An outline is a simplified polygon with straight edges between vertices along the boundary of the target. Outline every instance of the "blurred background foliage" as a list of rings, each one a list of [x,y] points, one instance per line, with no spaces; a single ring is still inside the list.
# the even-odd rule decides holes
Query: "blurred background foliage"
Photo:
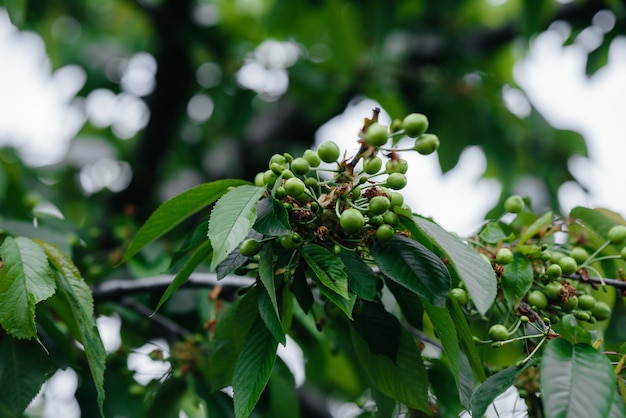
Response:
[[[287,0],[85,0],[43,1],[11,0],[4,4],[17,28],[38,33],[43,39],[53,70],[71,64],[81,67],[87,77],[75,100],[85,111],[85,122],[76,136],[64,161],[50,166],[28,167],[9,149],[0,152],[0,215],[4,217],[3,227],[26,237],[45,233],[73,257],[90,283],[128,274],[125,269],[112,269],[139,224],[165,199],[199,183],[226,177],[254,178],[274,152],[299,154],[314,144],[316,129],[343,111],[354,98],[367,97],[375,100],[394,117],[417,111],[427,115],[442,144],[438,154],[443,172],[453,169],[465,147],[479,145],[487,157],[486,175],[503,183],[502,197],[510,194],[518,179],[529,174],[545,183],[549,202],[558,209],[557,188],[573,178],[566,165],[571,155],[586,155],[586,145],[580,133],[552,128],[530,104],[515,109],[504,100],[506,94],[524,98],[513,78],[513,65],[524,56],[533,38],[559,20],[571,27],[571,40],[585,29],[600,10],[611,10],[617,22],[590,54],[586,71],[591,75],[606,63],[609,43],[626,28],[624,3],[615,0],[535,1],[439,0]],[[360,379],[342,359],[321,351],[314,355],[328,359],[328,370],[307,370],[310,379],[343,384],[341,390],[354,396],[362,392]],[[132,277],[161,273],[169,263],[164,247],[149,248],[128,266]],[[123,340],[132,347],[160,334],[137,324],[123,331]],[[202,324],[203,312],[192,313],[180,308],[165,312],[195,331]],[[37,232],[32,230],[33,209],[41,209],[42,202],[52,202],[65,217],[65,221],[39,214]],[[131,385],[130,377],[121,372],[107,377],[108,394],[114,398],[118,384]],[[179,244],[184,228],[170,236],[173,247]],[[118,309],[130,325],[136,318]],[[302,330],[302,338],[322,338]],[[137,404],[123,403],[118,407],[139,408]],[[174,392],[186,389],[169,387]]]

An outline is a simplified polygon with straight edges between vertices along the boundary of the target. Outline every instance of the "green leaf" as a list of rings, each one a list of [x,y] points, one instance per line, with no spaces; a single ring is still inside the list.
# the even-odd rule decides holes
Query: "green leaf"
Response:
[[[326,288],[330,289],[346,299],[350,298],[348,291],[348,276],[341,259],[319,245],[313,244],[306,244],[301,249],[301,253],[314,275]]]
[[[185,283],[196,268],[211,255],[212,251],[211,242],[207,240],[199,246],[172,281],[168,286],[158,303],[155,309],[155,313],[179,287]]]
[[[171,376],[158,386],[156,391],[148,399],[146,411],[146,416],[153,418],[163,418],[178,417],[181,409],[181,400],[186,390],[185,380]]]
[[[83,345],[97,393],[97,401],[102,416],[104,417],[103,407],[104,397],[104,376],[106,353],[97,329],[94,316],[93,299],[90,289],[71,260],[54,245],[41,241],[36,241],[43,249],[48,258],[59,274],[56,275],[58,293],[64,297],[70,309],[72,320],[77,324],[78,335],[74,336]]]
[[[340,252],[339,256],[344,264],[346,272],[348,276],[349,289],[361,298],[368,301],[375,301],[377,294],[377,288],[376,288],[378,279],[372,269],[353,251],[344,249]]]
[[[35,338],[37,334],[35,323],[35,305],[53,295],[55,291],[55,283],[44,252],[40,247],[28,238],[20,237],[15,238],[7,236],[0,247],[0,254],[3,264],[0,270],[0,324],[7,333],[17,338]]]
[[[591,345],[593,341],[593,337],[591,331],[584,328],[580,325],[574,315],[570,314],[566,314],[561,319],[554,327],[557,332],[565,339],[573,344],[579,344],[579,343]]]
[[[245,264],[250,260],[250,257],[242,255],[238,248],[236,248],[217,266],[216,271],[217,280],[220,280],[232,273],[237,269]],[[251,238],[260,241],[263,237],[261,234],[254,230],[251,230],[245,239]],[[205,232],[205,239],[206,237],[206,230]]]
[[[471,297],[473,302],[477,309],[481,314],[485,314],[492,304],[495,299],[497,291],[497,282],[495,273],[489,264],[475,251],[457,237],[449,233],[438,225],[428,220],[418,217],[413,217],[417,226],[429,239],[448,259],[451,267],[455,269],[462,280]]]
[[[284,346],[286,343],[285,333],[278,313],[274,307],[274,301],[272,301],[267,289],[263,286],[257,286],[256,293],[257,297],[259,314],[265,325],[276,340]]]
[[[5,0],[4,4],[7,9],[11,22],[18,27],[22,25],[24,21],[24,17],[26,16],[27,4],[27,0]]]
[[[386,356],[395,362],[397,357],[400,340],[401,326],[398,319],[385,310],[384,306],[380,302],[376,303],[364,301],[359,312],[354,314],[354,328],[367,343],[372,354],[380,354]]]
[[[370,247],[370,252],[381,271],[384,275],[399,283],[436,306],[445,306],[446,296],[450,290],[451,284],[450,276],[443,262],[433,253],[420,243],[401,235],[397,234],[389,241],[377,241]]]
[[[259,261],[259,267],[258,269],[260,281],[264,286],[269,297],[277,319],[280,321],[280,314],[277,301],[275,284],[274,269],[274,257],[272,245],[263,245],[259,253],[260,256]]]
[[[355,328],[351,327],[351,336],[353,346],[360,363],[372,380],[373,385],[382,393],[410,407],[429,413],[428,392],[428,376],[420,352],[414,340],[405,330],[401,328],[399,344],[395,362],[386,355],[373,353],[366,341]]]
[[[432,305],[426,301],[422,301],[423,306],[430,319],[436,333],[442,344],[451,369],[452,374],[458,389],[460,386],[460,357],[459,342],[451,315],[446,307],[439,307]]]
[[[487,243],[494,244],[503,241],[508,241],[512,238],[513,234],[505,234],[498,222],[487,222],[481,230],[478,235],[481,240]]]
[[[530,260],[522,254],[515,251],[512,262],[504,266],[504,272],[501,279],[501,285],[504,297],[509,307],[512,307],[515,302],[516,298],[519,300],[530,290],[534,278],[532,266]]]
[[[394,296],[401,310],[405,320],[414,327],[418,329],[423,329],[424,308],[422,305],[422,300],[413,292],[396,282],[388,278],[385,278],[385,284],[386,286]]]
[[[552,224],[553,218],[553,211],[548,211],[543,215],[533,222],[519,238],[518,243],[523,244],[531,238],[538,233],[544,228]]]
[[[516,378],[529,364],[528,362],[524,367],[511,366],[491,376],[480,385],[473,393],[471,399],[471,406],[472,416],[478,417],[482,417],[485,413],[487,409],[499,395],[505,392],[514,382]]]
[[[253,410],[269,380],[276,357],[277,341],[260,319],[254,323],[244,344],[236,364],[233,376],[234,407],[236,418],[247,418]]]
[[[5,337],[0,346],[0,401],[17,416],[22,416],[24,411],[32,400],[39,392],[43,384],[52,371],[52,363],[50,358],[39,343],[35,340],[25,341],[19,340],[9,337]]]
[[[130,244],[120,264],[127,261],[136,254],[149,243],[159,238],[189,217],[199,211],[209,206],[222,196],[229,188],[249,183],[242,180],[235,180],[225,179],[203,184],[194,187],[168,200],[159,206],[140,229]]]
[[[608,231],[617,223],[610,218],[602,211],[595,209],[591,209],[583,207],[576,207],[570,211],[570,216],[580,220],[592,231],[599,236],[606,240],[608,239]]]
[[[213,256],[210,267],[212,271],[245,239],[252,227],[256,218],[256,205],[258,201],[265,192],[266,189],[249,185],[244,185],[232,189],[218,200],[212,212],[209,222],[208,236],[214,248]]]
[[[476,379],[481,382],[485,380],[486,378],[482,362],[479,356],[473,339],[473,335],[468,323],[463,312],[455,299],[449,298],[447,302],[447,307],[456,329],[461,348],[467,357],[467,359]]]
[[[320,280],[316,274],[309,269],[311,278],[316,284],[320,292],[327,298],[344,312],[348,318],[353,319],[353,310],[356,303],[357,296],[355,294],[351,293],[348,294],[348,298],[338,294],[335,290],[329,288]]]
[[[292,284],[292,290],[295,297],[299,305],[305,313],[309,312],[314,303],[314,298],[306,277],[305,270],[303,265],[299,265],[296,269],[293,277]]]
[[[273,236],[280,236],[291,233],[291,229],[289,224],[288,213],[281,202],[270,196],[268,196],[259,201],[256,208],[257,214],[257,218],[254,225],[254,229],[264,235]]]
[[[545,349],[541,362],[541,376],[540,381],[543,404],[547,418],[556,418],[577,416],[584,417],[603,417],[608,415],[616,395],[615,378],[610,362],[602,353],[588,345],[576,344],[575,346],[561,338],[550,340]]]

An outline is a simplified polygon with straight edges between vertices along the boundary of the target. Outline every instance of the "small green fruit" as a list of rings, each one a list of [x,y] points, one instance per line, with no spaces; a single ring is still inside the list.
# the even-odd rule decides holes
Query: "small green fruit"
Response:
[[[371,214],[377,215],[382,214],[388,210],[390,206],[390,199],[385,196],[375,196],[370,199],[368,207]]]
[[[369,218],[369,222],[372,226],[377,227],[385,223],[382,215],[374,215],[376,216],[372,216]]]
[[[569,312],[578,307],[578,298],[575,294],[574,296],[569,296],[567,301],[566,302],[561,304],[561,307],[564,311]]]
[[[464,289],[460,288],[452,288],[450,292],[450,297],[456,301],[460,306],[467,304],[468,300],[468,296],[466,291]]]
[[[255,186],[260,187],[266,186],[265,185],[264,176],[264,172],[260,172],[255,175],[254,182]]]
[[[389,132],[387,127],[376,123],[372,123],[366,130],[365,138],[368,145],[376,147],[382,146],[387,142],[388,138]]]
[[[390,240],[393,236],[395,232],[393,227],[391,225],[385,224],[381,224],[377,229],[375,235],[378,240],[385,241]]]
[[[405,175],[401,173],[393,173],[388,176],[388,177],[386,181],[387,186],[392,189],[397,190],[399,190],[405,187],[407,183],[407,179]]]
[[[511,213],[518,213],[522,211],[525,205],[522,197],[518,195],[513,195],[508,197],[505,201],[504,206],[505,211]]]
[[[579,310],[581,311],[576,311],[574,314],[575,318],[582,321],[589,321],[591,318],[591,314],[588,312],[584,310]]]
[[[278,176],[271,170],[268,170],[264,172],[264,177],[263,177],[265,185],[272,186],[276,181]]]
[[[408,115],[403,119],[402,126],[405,131],[406,135],[410,137],[415,138],[419,136],[424,133],[427,129],[429,124],[427,117],[425,115],[418,113],[413,113]]]
[[[304,192],[305,188],[305,184],[301,179],[295,178],[290,178],[285,181],[284,186],[286,192],[289,196],[296,197],[300,196]]]
[[[298,248],[301,244],[302,243],[297,243],[293,241],[292,236],[292,234],[288,234],[280,237],[279,238],[279,243],[281,247],[288,250],[292,250]]]
[[[580,247],[575,247],[570,251],[570,255],[578,264],[582,264],[583,263],[589,258],[589,254],[584,248]]]
[[[598,320],[601,321],[610,318],[611,314],[611,309],[608,304],[602,301],[597,301],[592,311],[593,316]]]
[[[385,224],[388,224],[395,227],[398,223],[399,219],[397,214],[391,211],[388,211],[383,214],[383,220]]]
[[[368,174],[375,174],[379,172],[382,166],[382,161],[380,157],[376,156],[375,156],[364,161],[363,166],[363,170]]]
[[[497,251],[496,256],[496,262],[500,264],[507,264],[511,263],[513,259],[513,255],[512,251],[508,248],[501,248]]]
[[[561,268],[564,275],[570,275],[574,273],[575,273],[578,268],[578,267],[577,263],[575,259],[569,256],[563,256],[558,262],[558,264]]]
[[[317,178],[313,177],[307,177],[304,182],[307,187],[316,187],[318,183],[318,182]]]
[[[547,284],[545,288],[545,293],[548,298],[552,300],[555,300],[560,299],[560,294],[562,287],[563,287],[561,283],[557,281],[552,281]]]
[[[585,294],[578,296],[578,305],[579,309],[587,310],[592,311],[596,304],[596,299],[591,295]]]
[[[240,245],[239,249],[241,254],[244,256],[250,257],[256,255],[259,251],[261,247],[261,243],[254,239],[245,239]]]
[[[531,307],[535,307],[537,309],[544,309],[548,306],[548,301],[546,295],[542,292],[538,290],[534,290],[529,293],[528,297],[527,302]]]
[[[433,134],[426,133],[420,135],[416,140],[413,147],[415,151],[422,155],[428,155],[433,153],[439,148],[440,144],[439,138]]]
[[[341,245],[340,245],[336,243],[333,246],[333,247],[332,251],[334,255],[339,255],[341,253],[342,249]]]
[[[562,275],[562,271],[561,267],[557,264],[552,264],[547,268],[546,273],[546,275],[551,279],[556,279],[561,277]]]
[[[398,119],[394,119],[390,127],[390,131],[393,133],[400,131],[402,128],[403,130],[403,124],[402,120]]]
[[[358,230],[362,228],[365,223],[365,219],[362,213],[358,210],[353,208],[349,208],[341,213],[339,221],[342,228],[345,232],[353,232]]]
[[[385,167],[386,174],[397,173],[395,172],[405,174],[408,170],[408,163],[406,160],[402,159],[397,160],[393,159],[391,159],[386,162]]]
[[[501,324],[496,324],[492,326],[491,326],[488,332],[489,337],[493,340],[496,341],[503,341],[507,339],[508,339],[509,335],[507,327]]]
[[[338,145],[332,141],[327,141],[319,145],[317,152],[320,159],[325,162],[328,163],[336,162],[339,158],[340,152]]]
[[[286,158],[282,155],[280,154],[273,154],[269,161],[269,165],[267,166],[271,167],[272,164],[277,164],[282,166],[286,166],[287,162]]]
[[[620,255],[623,260],[626,260],[626,246],[621,250]]]
[[[390,203],[392,208],[396,206],[400,207],[404,203],[404,199],[403,195],[399,192],[392,191],[388,193],[389,195]]]
[[[317,167],[321,164],[321,160],[317,152],[313,151],[314,150],[307,149],[303,154],[303,158],[308,162],[311,167]]]
[[[310,169],[310,165],[308,161],[302,157],[298,157],[291,162],[291,169],[295,174],[299,175],[303,175],[307,173]]]
[[[621,244],[625,239],[626,241],[626,226],[622,225],[616,225],[611,228],[608,232],[608,238],[611,242],[613,244]]]
[[[287,169],[287,166],[276,163],[271,163],[270,168],[270,170],[276,174],[277,176],[282,174],[283,170]]]

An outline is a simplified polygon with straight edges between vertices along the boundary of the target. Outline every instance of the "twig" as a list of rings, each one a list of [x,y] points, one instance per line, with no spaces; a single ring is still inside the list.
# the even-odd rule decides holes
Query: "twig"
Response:
[[[170,337],[180,338],[184,339],[191,336],[191,332],[173,321],[162,315],[153,312],[153,310],[141,304],[135,300],[129,297],[127,297],[120,300],[118,303],[123,306],[135,312],[143,317],[148,318],[168,333]]]
[[[622,280],[603,278],[596,277],[584,276],[578,273],[575,273],[567,277],[572,279],[591,284],[597,290],[597,286],[605,284],[614,287],[623,291],[626,290],[626,281]]]
[[[162,292],[167,288],[174,279],[176,275],[161,275],[153,277],[137,279],[119,279],[106,281],[92,288],[93,297],[95,302],[116,301],[121,299],[127,296],[145,293]],[[227,276],[223,279],[218,281],[215,273],[192,273],[189,279],[181,286],[185,288],[213,288],[219,284],[222,288],[222,295],[227,299],[233,297],[236,291],[241,288],[249,286],[253,284],[255,280],[251,278],[238,276]]]

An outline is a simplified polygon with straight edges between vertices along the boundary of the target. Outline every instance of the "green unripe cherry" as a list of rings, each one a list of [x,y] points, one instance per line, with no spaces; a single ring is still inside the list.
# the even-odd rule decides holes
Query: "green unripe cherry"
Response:
[[[281,247],[288,250],[292,250],[298,248],[301,244],[301,242],[299,243],[294,242],[291,234],[287,234],[280,237],[279,238],[279,243]]]
[[[569,312],[578,307],[578,297],[575,295],[571,296],[569,296],[567,301],[566,302],[561,304],[561,307],[564,311]]]
[[[241,254],[248,257],[256,255],[259,251],[261,247],[261,243],[254,239],[245,239],[240,245],[239,249]]]
[[[375,235],[378,240],[385,241],[390,240],[393,236],[395,232],[393,227],[391,225],[385,224],[381,224],[377,229]]]
[[[339,221],[342,228],[345,232],[353,232],[358,230],[362,228],[365,223],[365,219],[362,213],[358,210],[353,208],[349,208],[341,213]]]
[[[583,294],[583,295],[578,296],[578,305],[579,309],[587,310],[592,311],[596,304],[596,299],[591,295],[587,294]]]
[[[317,167],[321,164],[321,160],[317,152],[313,151],[314,150],[307,149],[303,154],[303,158],[308,162],[311,167]]]
[[[388,224],[395,227],[398,223],[399,219],[397,214],[391,211],[388,211],[383,214],[383,219],[384,223]]]
[[[392,189],[397,190],[399,190],[405,187],[407,183],[407,179],[405,175],[401,173],[393,173],[388,176],[388,177],[386,181],[387,186]]]
[[[378,123],[372,123],[367,129],[365,135],[365,139],[367,144],[371,146],[378,147],[383,145],[387,142],[388,138],[389,132],[387,127]]]
[[[274,184],[277,179],[277,175],[271,170],[268,170],[264,172],[264,174],[263,178],[265,184],[271,186]]]
[[[626,260],[626,246],[621,250],[620,255],[623,260]]]
[[[595,318],[600,321],[610,318],[611,314],[611,309],[608,304],[602,301],[597,301],[593,309],[592,308],[592,313]]]
[[[260,187],[262,187],[266,185],[265,181],[264,180],[264,172],[260,172],[255,175],[254,182],[255,186]]]
[[[574,273],[575,273],[578,268],[578,267],[577,263],[575,259],[569,256],[565,256],[560,259],[559,258],[558,264],[561,268],[564,275],[570,275]]]
[[[277,176],[282,174],[283,170],[287,169],[287,166],[276,163],[271,163],[270,166],[270,170],[276,174]]]
[[[338,145],[332,141],[327,141],[319,145],[317,152],[320,159],[325,162],[328,163],[336,162],[339,158],[340,152]]]
[[[301,180],[297,178],[293,177],[285,181],[284,186],[286,192],[289,196],[296,197],[300,196],[304,192],[305,188],[305,183]]]
[[[534,290],[529,293],[528,297],[527,302],[531,307],[535,307],[537,309],[545,309],[548,304],[548,300],[546,294],[538,290]]]
[[[294,175],[292,171],[288,169],[284,169],[281,173],[283,179],[288,179],[294,177]]]
[[[299,175],[303,175],[309,172],[310,168],[310,165],[308,161],[302,157],[298,157],[291,162],[291,169],[295,174]]]
[[[468,297],[467,293],[464,289],[460,288],[452,288],[450,292],[450,297],[455,300],[460,306],[465,305],[468,301]]]
[[[382,160],[380,157],[377,156],[369,158],[363,162],[363,170],[368,174],[375,174],[379,172],[382,166]]]
[[[387,174],[396,173],[400,173],[405,174],[408,170],[408,163],[406,160],[402,159],[397,160],[393,159],[391,159],[386,162],[385,166],[385,170]]]
[[[372,226],[377,227],[385,223],[382,215],[374,215],[376,216],[372,216],[369,218],[369,222]]]
[[[489,337],[494,341],[503,341],[507,339],[508,339],[509,335],[507,327],[501,324],[496,324],[492,326],[491,326],[488,332]]]
[[[419,136],[416,140],[413,147],[415,151],[422,155],[428,155],[433,153],[439,148],[440,144],[439,138],[435,134],[426,133]]]
[[[336,243],[333,246],[333,247],[332,251],[334,255],[339,255],[341,253],[342,249],[341,245],[340,245]]]
[[[513,213],[518,213],[522,211],[524,207],[524,201],[522,197],[518,195],[512,195],[507,198],[504,203],[504,208],[506,212]]]
[[[507,264],[511,263],[513,259],[513,255],[512,251],[508,248],[501,248],[497,251],[496,256],[496,262],[500,264]]]
[[[317,186],[318,182],[317,178],[313,177],[308,177],[306,178],[305,179],[305,185],[308,187],[313,187]]]
[[[402,206],[404,202],[404,198],[402,194],[399,192],[392,191],[388,193],[390,201],[391,206],[392,208],[396,206]]]
[[[556,279],[562,276],[562,271],[561,267],[557,264],[552,264],[547,268],[546,273],[546,275],[551,279]]]
[[[575,247],[570,251],[570,255],[578,264],[582,264],[583,263],[589,258],[589,254],[584,248],[580,247]]]
[[[626,240],[626,226],[622,225],[616,225],[611,228],[608,232],[608,238],[611,242],[613,244],[620,244],[624,241]]]
[[[402,120],[398,119],[394,119],[396,120],[393,120],[391,125],[390,127],[390,131],[393,133],[400,131],[402,128],[403,130],[403,124]]]
[[[563,287],[561,283],[557,281],[553,281],[546,284],[545,289],[545,293],[548,298],[552,300],[555,300],[560,298],[560,294],[562,287]]]
[[[370,199],[368,207],[370,213],[377,215],[382,214],[388,210],[390,206],[390,199],[385,196],[375,196]]]
[[[287,164],[287,160],[286,159],[283,155],[279,154],[273,154],[269,161],[269,165],[267,166],[271,167],[272,164],[276,164],[284,166]]]
[[[402,126],[405,131],[406,135],[410,137],[415,138],[419,136],[424,133],[427,129],[429,124],[427,117],[425,115],[418,113],[413,113],[408,115],[403,119]]]

